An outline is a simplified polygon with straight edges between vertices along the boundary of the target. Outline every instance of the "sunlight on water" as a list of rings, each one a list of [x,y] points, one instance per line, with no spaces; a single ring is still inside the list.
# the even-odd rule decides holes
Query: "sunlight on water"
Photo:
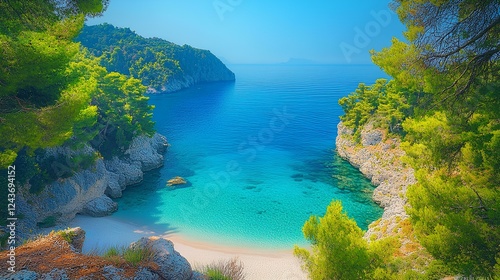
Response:
[[[346,211],[363,228],[381,216],[382,209],[371,201],[372,186],[359,172],[336,156],[334,144],[339,116],[342,112],[336,101],[355,89],[359,81],[370,83],[384,74],[371,65],[325,66],[249,66],[238,65],[229,67],[236,73],[237,82],[201,85],[176,93],[151,96],[151,103],[155,105],[155,119],[158,131],[167,136],[171,146],[165,156],[165,167],[145,174],[143,184],[128,188],[119,202],[121,207],[115,216],[142,225],[148,225],[161,231],[178,232],[188,238],[216,243],[267,248],[287,248],[295,244],[304,244],[301,228],[310,215],[323,215],[331,200],[341,200]],[[175,176],[181,176],[188,180],[188,184],[174,188],[165,187],[166,181]]]

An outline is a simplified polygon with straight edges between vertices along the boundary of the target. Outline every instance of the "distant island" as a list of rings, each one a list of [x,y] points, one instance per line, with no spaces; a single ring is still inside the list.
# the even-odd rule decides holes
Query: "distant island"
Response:
[[[290,58],[285,62],[279,63],[282,65],[312,65],[321,64],[318,62],[313,60],[302,58]]]
[[[116,72],[142,80],[149,93],[168,92],[174,92],[201,83],[225,81],[235,81],[235,75],[214,55],[210,51],[194,48],[188,45],[180,46],[159,38],[144,38],[127,28],[119,28],[109,24],[102,24],[94,26],[85,26],[82,31],[76,39],[95,56],[100,57],[102,65],[110,72]]]

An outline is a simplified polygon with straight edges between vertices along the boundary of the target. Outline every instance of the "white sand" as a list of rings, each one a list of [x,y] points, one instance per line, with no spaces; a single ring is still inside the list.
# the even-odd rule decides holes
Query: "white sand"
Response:
[[[111,217],[95,218],[83,216],[78,216],[68,225],[72,227],[78,226],[86,231],[86,239],[84,245],[83,251],[87,252],[101,248],[107,248],[113,246],[126,246],[144,236],[162,236],[172,241],[176,250],[189,261],[194,268],[222,260],[227,260],[237,257],[241,260],[244,265],[244,269],[248,280],[277,280],[281,279],[292,280],[307,279],[306,274],[301,270],[299,261],[293,255],[291,250],[287,251],[265,250],[255,250],[250,248],[232,247],[227,247],[184,239],[182,236],[176,233],[160,232],[155,232],[150,229],[140,227]]]

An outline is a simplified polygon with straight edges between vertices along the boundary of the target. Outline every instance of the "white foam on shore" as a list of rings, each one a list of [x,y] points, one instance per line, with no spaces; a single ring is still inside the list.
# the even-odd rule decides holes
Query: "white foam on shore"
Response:
[[[81,227],[86,233],[86,237],[83,249],[84,252],[96,251],[101,251],[113,246],[127,246],[131,243],[145,236],[161,236],[174,242],[175,250],[177,251],[189,261],[194,268],[203,266],[221,260],[227,260],[237,257],[243,262],[246,275],[246,279],[251,280],[281,279],[292,280],[307,279],[306,274],[301,270],[299,261],[293,255],[291,250],[257,250],[250,248],[223,246],[190,240],[185,239],[181,234],[173,232],[156,232],[151,229],[137,226],[133,224],[111,217],[94,218],[85,216],[78,216],[68,224],[71,227]]]

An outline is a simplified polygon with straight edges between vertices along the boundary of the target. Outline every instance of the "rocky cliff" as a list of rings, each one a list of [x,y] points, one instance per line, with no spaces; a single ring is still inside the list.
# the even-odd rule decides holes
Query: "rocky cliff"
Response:
[[[19,234],[27,235],[39,226],[44,227],[55,225],[56,223],[70,221],[77,213],[93,216],[104,216],[116,211],[118,205],[110,199],[120,197],[126,186],[142,182],[143,172],[163,166],[163,153],[168,145],[165,137],[156,133],[152,138],[141,136],[134,138],[124,157],[120,158],[115,157],[109,160],[98,159],[90,169],[81,171],[68,178],[60,179],[48,185],[39,193],[34,194],[29,192],[30,187],[22,188],[26,191],[19,191],[17,201],[18,213],[22,213],[22,217],[19,221]],[[46,156],[53,156],[58,154],[71,155],[93,153],[93,149],[88,146],[77,151],[59,147],[48,149]],[[61,169],[65,166],[56,166]]]
[[[0,279],[24,280],[35,279],[105,279],[156,280],[167,279],[190,280],[205,279],[200,273],[193,271],[189,262],[174,249],[174,245],[171,241],[157,237],[143,238],[129,245],[129,249],[137,252],[141,252],[142,260],[136,263],[132,263],[125,257],[120,255],[104,257],[94,255],[82,254],[81,250],[85,237],[85,232],[79,228],[75,228],[57,232],[53,232],[46,236],[40,237],[16,248],[16,266],[14,271],[2,270],[0,274]],[[9,259],[8,252],[3,252],[0,256],[0,262],[8,263]]]
[[[149,93],[177,91],[201,83],[227,81],[235,81],[235,75],[214,55],[210,51],[194,48],[188,45],[181,46],[158,38],[144,38],[127,28],[117,28],[107,23],[95,26],[85,26],[77,39],[84,46],[94,55],[100,58],[101,64],[106,67],[108,71],[114,71],[140,79],[147,88]]]
[[[338,126],[338,135],[336,139],[336,148],[339,155],[361,171],[376,187],[373,193],[373,198],[384,210],[382,218],[372,223],[364,237],[369,241],[391,236],[396,236],[400,244],[400,253],[406,255],[414,253],[423,249],[416,239],[406,211],[407,201],[405,194],[408,187],[416,182],[413,169],[404,165],[400,158],[406,153],[400,147],[400,140],[396,138],[388,138],[385,130],[375,127],[369,122],[361,129],[361,136],[359,140],[355,139],[353,131],[345,126],[341,122]]]

